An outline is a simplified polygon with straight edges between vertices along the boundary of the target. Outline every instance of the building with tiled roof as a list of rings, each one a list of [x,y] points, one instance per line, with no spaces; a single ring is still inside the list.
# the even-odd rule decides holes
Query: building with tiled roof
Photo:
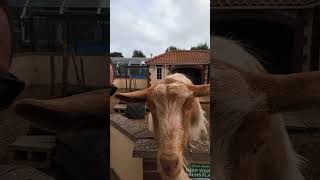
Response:
[[[192,80],[194,84],[200,84],[207,83],[209,79],[209,74],[210,54],[208,51],[202,50],[174,50],[159,55],[152,58],[145,63],[149,66],[149,71],[148,86],[152,85],[156,83],[160,80],[162,80],[168,75],[176,72],[178,73],[182,73],[188,76]]]
[[[281,7],[286,8],[284,7],[290,8],[294,8],[313,7],[319,5],[319,1],[317,0],[212,0],[211,2],[214,8],[231,8],[229,7],[238,8],[236,7],[241,8],[239,7],[246,8],[253,7],[260,8],[265,7],[263,8],[268,8]]]
[[[211,0],[210,6],[213,17],[213,22],[211,25],[211,33],[220,36],[230,37],[246,45],[260,57],[263,57],[263,63],[269,72],[277,74],[283,74],[294,73],[304,71],[319,70],[320,46],[320,0]]]
[[[311,70],[315,71],[319,70],[320,50],[320,0],[210,0],[212,22],[210,26],[211,34],[227,37],[240,42],[248,50],[253,51],[258,58],[269,72],[275,74],[285,74]],[[310,179],[315,179],[319,178],[319,165],[314,163],[304,175]],[[305,122],[311,119],[307,117],[300,116],[294,118],[299,122]],[[310,150],[304,153],[315,159]],[[215,171],[213,162],[211,160],[211,172]],[[312,134],[307,129],[305,134]],[[286,123],[289,118],[285,118]],[[211,127],[211,133],[213,130],[211,125]]]
[[[166,53],[156,56],[149,60],[146,64],[153,65],[164,65],[162,64],[171,65],[180,65],[201,64],[209,64],[210,62],[210,55],[208,51],[202,50],[173,50]]]

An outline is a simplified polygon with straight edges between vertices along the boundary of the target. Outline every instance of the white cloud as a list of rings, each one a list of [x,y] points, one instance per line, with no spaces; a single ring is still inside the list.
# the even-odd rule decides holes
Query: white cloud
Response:
[[[137,49],[142,51],[148,58],[152,52],[153,56],[163,53],[168,46],[173,45],[179,48],[189,49],[192,46],[205,42],[209,45],[210,41],[210,0],[204,0],[138,0],[134,1],[130,0],[111,0],[110,13],[110,17],[111,39],[110,37],[111,52],[115,51],[122,52],[125,57],[131,57],[133,50]]]

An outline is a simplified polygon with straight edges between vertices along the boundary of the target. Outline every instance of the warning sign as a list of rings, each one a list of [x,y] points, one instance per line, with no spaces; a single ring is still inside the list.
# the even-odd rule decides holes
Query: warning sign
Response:
[[[187,167],[186,171],[188,174],[190,179],[193,180],[210,180],[210,165],[208,164],[189,164]]]

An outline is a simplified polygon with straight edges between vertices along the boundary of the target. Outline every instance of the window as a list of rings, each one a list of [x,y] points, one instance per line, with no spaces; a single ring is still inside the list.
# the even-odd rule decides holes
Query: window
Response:
[[[161,67],[157,67],[157,79],[162,79],[162,68]]]

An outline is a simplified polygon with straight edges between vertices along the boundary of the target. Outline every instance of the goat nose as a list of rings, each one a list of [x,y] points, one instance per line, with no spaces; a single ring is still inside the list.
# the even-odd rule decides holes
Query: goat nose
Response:
[[[177,156],[161,156],[160,158],[160,162],[161,166],[165,173],[169,176],[175,174],[176,170],[178,169],[179,161],[179,157]]]

